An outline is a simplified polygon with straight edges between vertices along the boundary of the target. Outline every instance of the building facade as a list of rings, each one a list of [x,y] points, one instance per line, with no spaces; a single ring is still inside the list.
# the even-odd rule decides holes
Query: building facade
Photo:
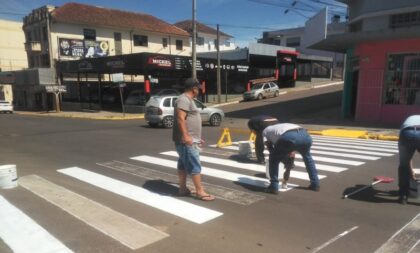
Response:
[[[0,20],[0,32],[1,36],[0,43],[0,71],[7,71],[20,70],[28,67],[26,54],[25,49],[25,37],[22,31],[22,27],[23,23],[14,21],[6,20]]]
[[[46,6],[34,10],[24,18],[23,30],[25,34],[28,63],[30,68],[43,67],[54,67],[54,62],[65,60],[76,60],[84,58],[91,58],[144,52],[175,55],[190,55],[189,35],[187,32],[150,15],[142,14],[75,3],[67,3],[60,7]]]
[[[349,5],[349,22],[345,34],[328,36],[325,40],[315,44],[312,48],[346,52],[347,56],[346,73],[343,100],[343,117],[353,117],[358,121],[379,122],[387,123],[397,126],[409,115],[420,113],[420,6],[418,0],[394,1],[381,1],[377,0],[367,1],[342,0],[340,1]]]
[[[307,47],[303,42],[305,36],[308,36],[306,27],[299,27],[295,28],[283,29],[280,30],[263,32],[262,38],[257,41],[260,43],[295,48],[299,53],[313,57],[318,57],[321,59],[331,58],[332,60],[333,78],[342,78],[344,62],[344,54],[337,52],[333,52],[322,50],[318,50]],[[325,70],[325,66],[317,64],[309,64],[308,60],[305,65],[303,62],[298,66],[298,71],[300,72],[300,76],[307,76],[318,75],[318,73]],[[327,34],[340,34],[345,32],[345,23],[339,22],[336,18],[332,23],[328,24],[327,29]],[[301,58],[305,58],[305,56],[300,56]]]
[[[196,50],[198,53],[213,52],[217,51],[217,30],[213,28],[203,24],[199,22],[196,22],[197,37],[196,42]],[[219,36],[220,44],[219,42],[220,50],[221,51],[235,50],[236,46],[232,41],[231,43],[232,36],[223,32],[219,30]],[[192,20],[184,20],[186,21],[181,21],[174,24],[176,26],[188,32],[189,32],[190,36],[192,35]],[[192,39],[190,38],[189,42],[190,48],[192,44]]]

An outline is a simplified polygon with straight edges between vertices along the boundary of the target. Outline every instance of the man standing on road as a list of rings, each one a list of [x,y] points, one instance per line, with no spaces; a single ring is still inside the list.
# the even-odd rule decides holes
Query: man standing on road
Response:
[[[177,167],[180,187],[179,190],[179,195],[183,196],[190,195],[191,191],[186,186],[187,175],[191,175],[196,190],[195,194],[198,199],[205,201],[210,201],[215,199],[215,197],[206,193],[201,182],[201,165],[199,157],[199,147],[203,142],[201,138],[201,128],[202,124],[200,114],[193,99],[199,95],[200,85],[197,79],[190,78],[185,81],[185,92],[179,96],[174,105],[174,124],[172,137],[176,147],[177,152],[179,156]]]
[[[255,116],[251,118],[248,122],[248,126],[251,131],[256,135],[254,145],[257,159],[259,164],[265,164],[264,147],[264,143],[262,134],[264,129],[269,126],[277,124],[280,122],[276,118],[266,115],[258,115],[260,116]],[[285,167],[285,171],[283,176],[282,187],[287,189],[287,182],[289,178],[291,169],[295,168],[294,167],[294,160],[295,156],[294,152],[290,152],[282,161]]]
[[[404,205],[407,203],[408,198],[410,178],[414,178],[414,174],[412,168],[412,159],[416,150],[420,152],[420,115],[414,115],[407,118],[402,125],[400,129],[399,139],[398,143],[399,153],[399,165],[398,169],[399,183],[399,202]]]
[[[310,153],[310,148],[312,144],[312,139],[305,129],[297,125],[289,123],[283,123],[270,126],[267,127],[263,132],[264,141],[270,153],[269,158],[269,163],[270,185],[266,188],[265,192],[269,193],[278,194],[279,180],[278,181],[279,162],[285,159],[290,152],[297,151],[302,155],[311,183],[308,188],[314,191],[319,191],[320,189],[318,174],[314,161]]]

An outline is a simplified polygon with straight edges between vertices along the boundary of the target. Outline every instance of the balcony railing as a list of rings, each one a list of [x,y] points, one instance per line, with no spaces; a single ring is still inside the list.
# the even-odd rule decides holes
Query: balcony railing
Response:
[[[26,51],[31,52],[41,52],[42,48],[41,47],[41,42],[37,41],[30,41],[32,42],[27,42],[25,43],[25,47]]]

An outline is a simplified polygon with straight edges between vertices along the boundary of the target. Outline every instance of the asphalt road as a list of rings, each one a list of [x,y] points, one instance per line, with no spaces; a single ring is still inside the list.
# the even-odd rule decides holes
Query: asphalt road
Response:
[[[306,189],[309,182],[297,175],[305,175],[305,169],[299,166],[294,170],[297,174],[289,182],[298,186],[278,195],[265,194],[260,187],[254,185],[255,181],[264,180],[264,173],[253,169],[264,169],[251,162],[238,159],[235,149],[218,149],[206,146],[201,154],[206,157],[203,179],[209,190],[218,194],[218,199],[213,202],[205,202],[189,197],[176,197],[176,171],[171,167],[176,158],[166,151],[175,151],[171,139],[171,129],[150,129],[144,121],[100,121],[12,115],[0,115],[1,126],[0,139],[0,164],[16,164],[22,186],[7,190],[0,190],[0,195],[47,231],[67,248],[74,252],[275,252],[374,252],[419,213],[419,202],[413,201],[404,207],[396,203],[396,183],[380,184],[348,199],[341,199],[342,194],[370,183],[373,176],[384,175],[396,178],[397,155],[394,144],[382,142],[348,143],[344,140],[313,139],[319,147],[316,161],[321,179],[321,192],[313,192]],[[223,107],[229,117],[223,125],[245,127],[246,118],[255,114],[268,113],[290,120],[315,123],[316,116],[339,105],[341,93],[334,88],[305,91],[267,100],[239,104]],[[37,179],[29,175],[36,175],[89,200],[99,204],[99,209],[90,209],[91,205],[78,205],[70,201],[55,205],[51,199],[53,188],[46,188],[44,197],[35,194],[37,184],[31,185],[31,180]],[[131,225],[116,226],[120,236],[114,235],[98,224],[117,224],[114,219],[99,221],[105,206],[129,219]],[[205,126],[202,131],[208,145],[216,143],[222,129]],[[139,242],[151,235],[153,230],[156,242],[143,246],[129,246],[121,242],[124,235]],[[107,177],[84,183],[81,178],[85,170]],[[420,239],[419,234],[415,231],[399,247],[411,247]],[[132,231],[137,223],[147,224],[146,232],[137,234]],[[334,152],[343,154],[352,154],[353,158],[332,156],[321,152]],[[7,244],[0,241],[0,252],[13,252]],[[0,237],[5,241],[10,240],[11,235],[0,228]],[[156,202],[148,197],[150,192],[157,193],[163,198]],[[178,214],[174,215],[176,206],[162,207],[166,200],[179,206]],[[12,238],[18,241],[24,237],[23,230]],[[77,166],[82,169],[75,172],[71,170],[56,171]],[[235,140],[245,140],[247,136],[235,136]],[[234,180],[225,178],[234,174],[238,177]],[[85,221],[81,214],[93,216]],[[328,117],[323,117],[324,124],[328,123]],[[199,222],[190,217],[203,218]],[[147,194],[137,189],[148,189]],[[122,192],[129,183],[128,192]],[[59,201],[65,198],[58,194]],[[366,154],[377,150],[377,154]],[[364,154],[364,158],[353,157]]]

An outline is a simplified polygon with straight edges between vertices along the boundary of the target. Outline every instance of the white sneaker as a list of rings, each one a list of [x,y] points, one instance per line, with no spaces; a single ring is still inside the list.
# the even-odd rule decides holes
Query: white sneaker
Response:
[[[281,188],[284,189],[288,189],[287,181],[282,181],[282,183]]]

